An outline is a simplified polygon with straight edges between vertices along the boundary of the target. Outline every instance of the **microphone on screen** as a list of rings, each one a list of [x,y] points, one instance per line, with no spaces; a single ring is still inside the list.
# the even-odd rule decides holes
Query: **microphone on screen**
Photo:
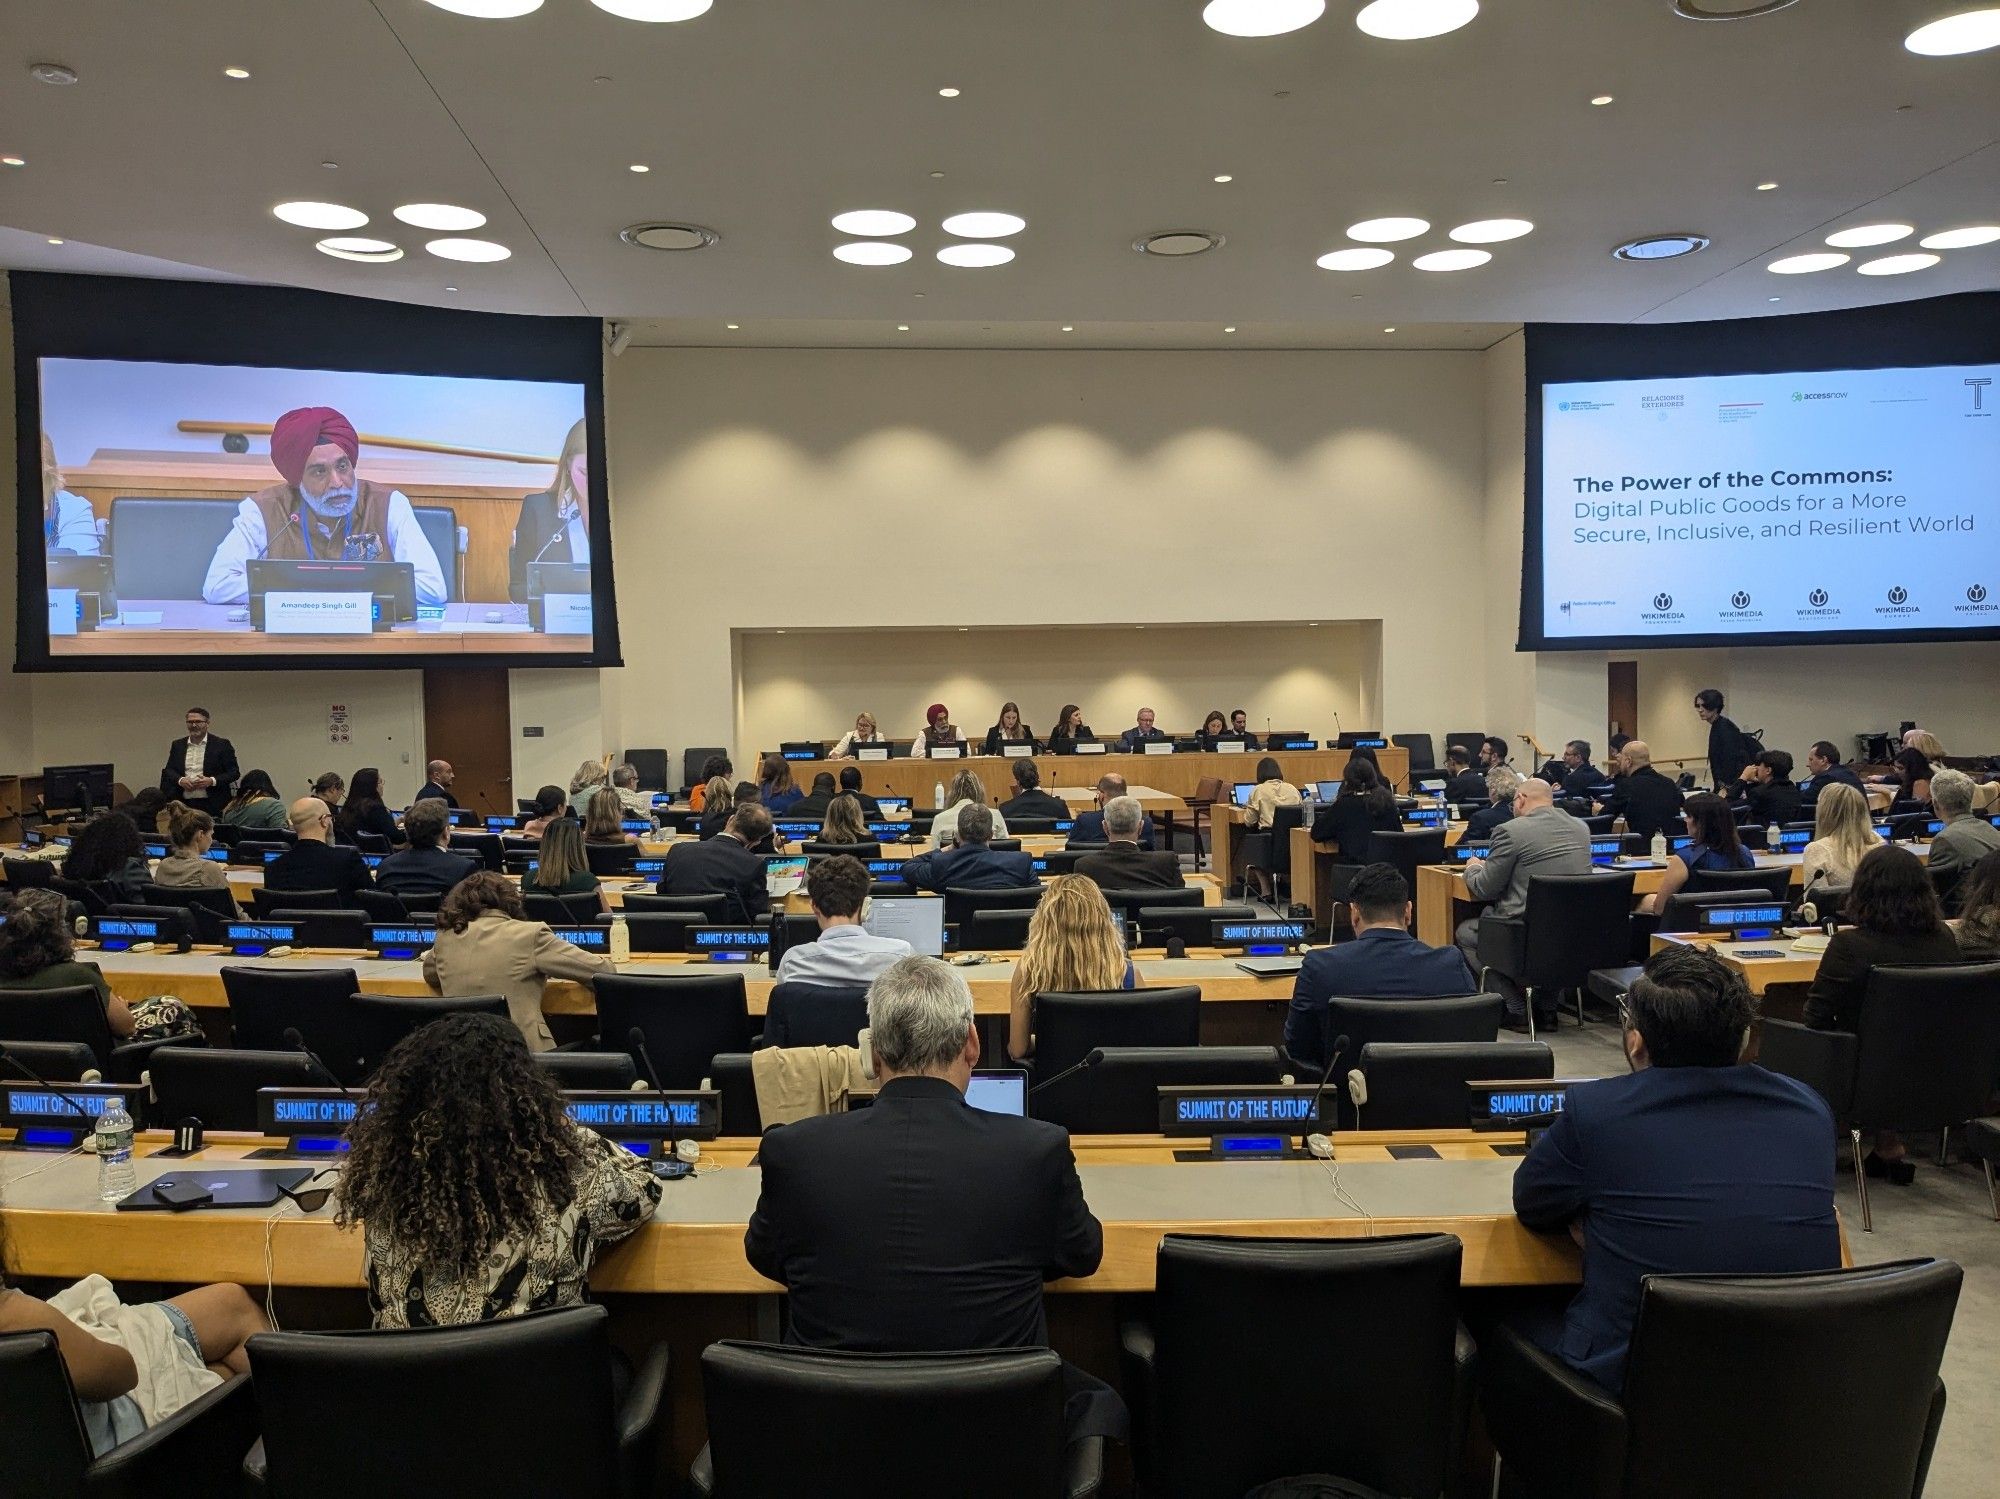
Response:
[[[278,539],[283,537],[289,531],[296,528],[299,532],[303,544],[305,540],[305,533],[301,518],[297,510],[292,510],[287,517],[287,524],[281,528],[276,537],[271,538],[267,543],[267,552],[277,544]]]
[[[540,549],[530,561],[530,565],[540,561],[550,548],[567,537],[568,532],[566,526],[560,528],[544,543]]]
[[[636,1053],[643,1065],[647,1080],[656,1092],[664,1091],[647,1047],[645,1031],[640,1027],[634,1025],[628,1032],[627,1039],[629,1047]]]

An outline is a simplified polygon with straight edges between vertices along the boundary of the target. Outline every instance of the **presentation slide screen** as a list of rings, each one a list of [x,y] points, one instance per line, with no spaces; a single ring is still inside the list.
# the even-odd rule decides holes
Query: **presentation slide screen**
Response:
[[[2000,638],[2000,342],[1958,340],[1949,359],[1926,359],[1924,303],[1915,310],[1871,309],[1878,321],[1895,312],[1918,337],[1831,337],[1844,313],[1719,325],[1681,325],[1657,340],[1660,329],[1594,331],[1595,342],[1559,329],[1539,353],[1531,336],[1522,648],[1542,649]],[[2000,327],[2000,298],[1986,307],[1988,328]],[[1618,378],[1561,378],[1597,368]],[[1870,366],[1861,344],[1870,344],[1882,363]],[[1722,372],[1673,373],[1703,363]],[[1739,368],[1760,359],[1787,367]]]

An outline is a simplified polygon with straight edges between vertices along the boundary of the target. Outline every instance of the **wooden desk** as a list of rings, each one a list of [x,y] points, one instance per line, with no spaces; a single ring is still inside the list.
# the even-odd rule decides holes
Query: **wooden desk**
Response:
[[[398,624],[389,630],[368,635],[270,635],[228,618],[239,606],[213,605],[198,601],[122,599],[123,618],[149,612],[161,616],[157,625],[106,624],[93,631],[53,637],[52,650],[59,656],[114,656],[137,652],[231,650],[253,653],[363,650],[390,655],[572,654],[591,650],[591,636],[546,634],[528,627],[525,606],[458,602],[445,605],[443,620]]]
[[[1761,996],[1773,987],[1789,985],[1810,985],[1816,977],[1823,950],[1803,952],[1797,950],[1794,939],[1779,938],[1750,942],[1723,941],[1689,933],[1656,934],[1651,938],[1651,950],[1657,952],[1670,945],[1700,945],[1720,958],[1743,977],[1752,993]],[[1775,951],[1783,954],[1775,958],[1757,958],[1742,956],[1745,952]]]

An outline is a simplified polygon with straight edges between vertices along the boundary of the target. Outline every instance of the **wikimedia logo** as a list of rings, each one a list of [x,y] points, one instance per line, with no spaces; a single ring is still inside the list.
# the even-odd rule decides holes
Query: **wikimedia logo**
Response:
[[[1822,588],[1816,588],[1809,594],[1809,604],[1815,608],[1824,607],[1829,601],[1830,596],[1827,591]]]
[[[1731,601],[1732,607],[1737,610],[1747,609],[1751,603],[1751,596],[1747,591],[1738,590],[1732,594]]]
[[[1989,601],[1989,590],[1984,583],[1974,583],[1965,589],[1965,603],[1954,605],[1954,612],[1961,614],[1991,615],[2000,612],[2000,603]]]
[[[1967,588],[1966,595],[1967,601],[1976,604],[1985,602],[1989,592],[1983,584],[1974,584]]]
[[[1655,609],[1662,612],[1671,610],[1674,601],[1671,593],[1661,592],[1655,595],[1652,601]]]
[[[1907,603],[1909,595],[1905,588],[1899,585],[1891,588],[1887,594],[1888,602],[1893,605],[1902,605]]]

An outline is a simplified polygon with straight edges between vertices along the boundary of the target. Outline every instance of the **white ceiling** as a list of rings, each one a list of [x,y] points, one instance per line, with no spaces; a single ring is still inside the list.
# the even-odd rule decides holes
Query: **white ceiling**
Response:
[[[0,265],[252,279],[426,303],[632,321],[637,344],[1485,347],[1523,320],[1671,321],[1814,310],[2000,286],[2000,244],[1946,254],[1943,265],[1905,277],[1773,276],[1761,267],[1848,224],[1900,217],[1923,233],[2000,218],[2000,50],[1945,60],[1909,55],[1902,35],[1964,0],[1805,0],[1768,17],[1716,25],[1677,19],[1668,0],[1491,0],[1465,30],[1425,42],[1383,42],[1355,30],[1347,0],[1306,31],[1260,41],[1221,37],[1200,23],[1201,0],[722,0],[693,23],[647,26],[564,0],[516,21],[472,21],[415,0],[211,0],[174,6],[8,0],[0,45],[0,151],[28,161],[0,172]],[[353,204],[410,253],[391,266],[334,261],[269,208],[299,197]],[[410,200],[477,207],[514,257],[494,266],[439,261],[388,210]],[[830,215],[851,207],[901,208],[919,219],[908,264],[866,269],[834,261]],[[933,260],[945,214],[987,206],[1026,216],[1010,266],[956,271]],[[1420,215],[1436,227],[1381,270],[1340,275],[1313,265],[1355,220]],[[1408,266],[1454,224],[1501,215],[1538,224],[1479,270],[1429,275]],[[621,244],[618,229],[643,220],[692,220],[721,234],[710,250],[668,255]],[[1632,236],[1683,229],[1713,236],[1711,249],[1676,263],[1628,266],[1607,251]],[[1135,255],[1135,236],[1186,226],[1226,235],[1223,249],[1179,263]],[[67,63],[82,81],[59,89],[28,80],[33,61]]]

